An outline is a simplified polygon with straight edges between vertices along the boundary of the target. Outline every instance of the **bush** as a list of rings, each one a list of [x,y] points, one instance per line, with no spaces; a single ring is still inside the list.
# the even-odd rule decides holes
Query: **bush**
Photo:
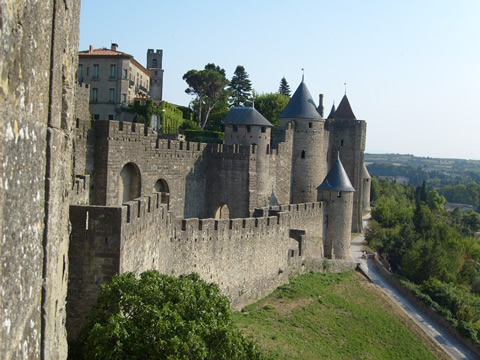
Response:
[[[138,280],[132,272],[115,276],[111,283],[104,285],[93,309],[75,344],[71,348],[70,359],[259,359],[264,358],[254,344],[244,338],[232,323],[232,315],[228,299],[220,294],[218,287],[214,284],[207,284],[196,274],[185,275],[178,278],[166,276],[152,270],[142,273]]]
[[[224,134],[223,132],[203,130],[196,130],[189,129],[185,130],[185,136],[187,141],[205,142],[210,143],[223,143],[224,139]]]

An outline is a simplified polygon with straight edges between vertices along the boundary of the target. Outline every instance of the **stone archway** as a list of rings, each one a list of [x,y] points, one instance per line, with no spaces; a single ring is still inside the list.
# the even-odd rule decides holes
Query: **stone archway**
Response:
[[[154,192],[158,192],[161,193],[161,203],[166,204],[168,209],[169,205],[170,195],[168,183],[163,179],[158,179],[155,183],[153,189]]]
[[[221,203],[217,208],[215,212],[215,219],[228,219],[230,218],[228,205],[224,203]]]
[[[137,165],[131,162],[125,165],[122,169],[120,173],[119,180],[119,203],[122,204],[129,201],[141,197],[141,178],[140,171]]]

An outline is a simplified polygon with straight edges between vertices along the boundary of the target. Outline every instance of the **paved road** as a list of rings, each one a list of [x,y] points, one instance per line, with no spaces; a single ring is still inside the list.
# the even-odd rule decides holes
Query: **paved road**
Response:
[[[362,253],[362,246],[364,242],[363,233],[351,241],[351,258],[359,260],[362,269],[372,281],[379,288],[395,303],[418,325],[436,342],[454,359],[478,359],[478,357],[460,343],[442,327],[420,310],[419,310],[407,299],[386,281],[376,270],[372,260],[367,260],[361,259]],[[364,226],[368,219],[364,219]]]

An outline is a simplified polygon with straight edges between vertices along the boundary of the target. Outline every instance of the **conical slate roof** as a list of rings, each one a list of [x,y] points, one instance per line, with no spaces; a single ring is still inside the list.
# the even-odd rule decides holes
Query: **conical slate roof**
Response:
[[[371,179],[371,177],[365,164],[364,162],[363,167],[363,173],[362,175],[363,179]]]
[[[279,118],[307,119],[312,120],[321,120],[322,118],[318,112],[317,107],[307,87],[303,81],[302,81],[284,110],[279,116]]]
[[[236,125],[250,125],[263,126],[274,127],[271,123],[253,107],[232,107],[229,112],[223,120],[223,124]]]
[[[326,177],[320,186],[317,187],[317,190],[342,191],[345,192],[354,192],[355,190],[352,185],[340,160],[340,156],[338,153],[338,157],[334,165],[330,170]]]
[[[280,205],[276,196],[272,188],[271,198],[269,204],[270,207],[274,206],[278,206]]]
[[[353,112],[347,97],[348,96],[344,95],[333,117],[336,119],[351,119],[356,120],[356,118]]]
[[[335,106],[336,105],[332,104],[332,107],[330,112],[327,118],[328,119],[333,119],[335,114],[336,108],[335,110]]]

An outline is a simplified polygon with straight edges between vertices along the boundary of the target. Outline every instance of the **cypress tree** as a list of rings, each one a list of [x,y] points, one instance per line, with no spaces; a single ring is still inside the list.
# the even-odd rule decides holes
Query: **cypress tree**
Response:
[[[231,80],[230,85],[232,93],[231,97],[233,106],[246,106],[247,102],[251,101],[252,94],[251,93],[252,89],[251,82],[248,75],[243,66],[238,65]]]
[[[279,88],[278,92],[288,97],[291,97],[291,91],[288,83],[285,77],[282,77]]]

